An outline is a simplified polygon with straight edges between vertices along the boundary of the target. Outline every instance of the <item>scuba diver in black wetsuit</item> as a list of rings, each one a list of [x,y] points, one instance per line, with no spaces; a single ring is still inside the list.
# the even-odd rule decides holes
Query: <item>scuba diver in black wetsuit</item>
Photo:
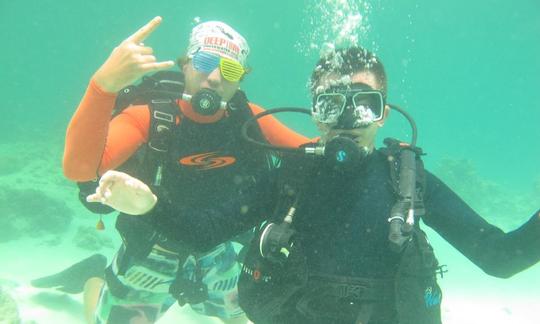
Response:
[[[386,104],[387,80],[383,65],[377,57],[365,49],[353,47],[336,51],[319,59],[311,79],[313,105],[311,113],[321,133],[319,143],[306,146],[302,150],[288,149],[281,163],[277,185],[280,197],[273,217],[261,225],[246,255],[239,284],[240,305],[254,324],[277,323],[440,324],[442,294],[435,275],[443,272],[420,226],[420,218],[489,275],[507,278],[537,263],[540,259],[540,215],[538,211],[519,229],[507,233],[488,223],[434,175],[424,170],[421,159],[422,151],[416,147],[416,129],[408,114],[413,130],[412,143],[405,143],[390,139],[385,140],[386,148],[376,149],[374,144],[377,131],[386,120],[390,108],[402,111],[397,107]],[[260,143],[271,149],[281,149]]]

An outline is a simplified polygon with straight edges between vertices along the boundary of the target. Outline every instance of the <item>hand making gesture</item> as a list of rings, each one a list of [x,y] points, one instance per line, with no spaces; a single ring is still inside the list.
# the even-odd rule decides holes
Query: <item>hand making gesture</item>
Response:
[[[111,170],[105,173],[101,178],[95,193],[88,196],[87,199],[88,202],[100,202],[113,208],[121,212],[132,215],[141,215],[146,213],[154,207],[157,201],[156,197],[148,186],[138,179],[131,176],[125,173]]]
[[[152,72],[168,69],[174,65],[174,61],[170,60],[169,61],[157,62],[156,58],[153,54],[153,49],[148,46],[144,46],[143,41],[160,25],[162,18],[157,16],[133,34],[123,41],[114,49],[109,57],[101,67],[95,72],[94,79],[98,86],[105,91],[112,93],[116,93],[121,89],[131,84],[146,74]]]

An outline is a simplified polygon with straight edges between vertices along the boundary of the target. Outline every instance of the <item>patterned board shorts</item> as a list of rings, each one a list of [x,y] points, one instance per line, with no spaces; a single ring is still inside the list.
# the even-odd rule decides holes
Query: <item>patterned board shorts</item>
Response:
[[[144,261],[130,266],[124,275],[118,275],[118,261],[126,248],[122,246],[112,263],[111,268],[113,274],[127,289],[127,294],[122,299],[114,295],[108,285],[104,285],[101,291],[96,316],[96,323],[105,323],[110,324],[135,322],[140,323],[155,323],[165,312],[176,301],[169,292],[169,287],[177,277],[177,273],[180,267],[180,262],[176,254],[154,249]],[[191,308],[199,314],[227,319],[238,317],[244,314],[238,303],[238,297],[237,284],[241,269],[240,265],[237,260],[237,253],[233,242],[228,242],[219,245],[209,252],[200,256],[191,255],[186,259],[181,268],[181,276],[191,281],[199,280],[208,290],[208,300],[197,304],[190,304]]]

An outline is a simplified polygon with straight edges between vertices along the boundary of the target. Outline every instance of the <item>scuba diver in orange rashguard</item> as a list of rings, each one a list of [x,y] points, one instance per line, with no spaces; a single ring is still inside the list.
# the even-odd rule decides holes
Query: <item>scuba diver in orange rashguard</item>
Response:
[[[221,318],[226,323],[246,323],[245,315],[238,305],[236,285],[240,271],[236,250],[230,240],[253,227],[270,206],[260,206],[261,199],[271,203],[264,193],[252,189],[269,181],[274,159],[264,150],[253,149],[241,138],[240,127],[249,117],[264,110],[248,100],[238,85],[248,71],[245,63],[250,50],[244,38],[227,24],[215,21],[198,24],[192,31],[186,56],[178,60],[183,73],[155,72],[173,67],[173,61],[157,62],[152,49],[142,43],[162,21],[156,17],[119,45],[91,79],[89,86],[67,129],[64,157],[64,173],[70,179],[81,183],[83,197],[93,191],[96,185],[90,181],[97,179],[111,187],[143,185],[154,193],[149,199],[132,199],[103,190],[88,203],[89,208],[103,213],[102,203],[120,210],[116,225],[124,243],[104,273],[105,283],[100,293],[94,320],[98,323],[126,323],[134,319],[153,324],[176,300],[182,305],[189,304],[197,313]],[[290,130],[272,117],[260,121],[251,135],[264,142],[294,147],[307,142],[306,138]],[[129,85],[143,77],[140,87]],[[108,170],[121,169],[123,173]]]

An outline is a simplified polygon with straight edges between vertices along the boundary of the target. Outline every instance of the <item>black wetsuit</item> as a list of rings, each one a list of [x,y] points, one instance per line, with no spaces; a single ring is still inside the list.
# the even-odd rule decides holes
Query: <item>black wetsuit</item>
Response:
[[[269,165],[266,154],[263,150],[255,150],[241,138],[238,127],[243,122],[230,117],[211,124],[199,124],[185,118],[175,130],[170,152],[170,158],[165,165],[161,189],[156,189],[160,200],[154,209],[144,217],[151,218],[155,223],[159,231],[170,239],[177,240],[194,251],[205,251],[253,227],[269,203],[265,198],[265,192],[254,190],[254,187],[267,188],[266,182],[269,176]]]
[[[358,318],[354,320],[325,318],[319,313],[340,313],[347,310],[347,305],[335,305],[324,295],[331,287],[311,283],[313,279],[324,282],[325,278],[336,278],[338,282],[344,278],[356,284],[334,285],[333,287],[353,289],[374,283],[373,289],[366,289],[359,294],[377,291],[382,295],[375,296],[369,324],[431,324],[440,323],[440,305],[441,295],[435,279],[436,264],[429,264],[412,274],[400,274],[404,262],[403,255],[390,250],[388,237],[389,227],[388,218],[396,197],[390,178],[390,169],[384,153],[377,151],[369,157],[364,166],[346,174],[333,172],[322,165],[308,177],[305,192],[296,212],[294,227],[298,234],[296,241],[299,250],[293,250],[284,268],[275,267],[269,271],[269,276],[273,275],[273,279],[263,283],[265,277],[264,268],[254,276],[253,271],[262,264],[256,260],[256,252],[250,251],[239,286],[241,305],[254,323],[354,323]],[[515,231],[505,233],[482,218],[441,181],[426,170],[424,200],[426,213],[422,220],[463,254],[487,273],[499,277],[508,277],[540,261],[540,216],[538,212],[525,224]],[[306,313],[306,308],[300,305],[302,297],[312,298],[305,305],[311,305],[311,319]],[[357,307],[345,292],[339,303],[350,303],[352,308]],[[370,300],[370,296],[359,296],[362,301]],[[293,272],[300,273],[299,278],[291,278]],[[258,246],[252,244],[252,250],[256,250]],[[361,283],[366,278],[368,283]]]

